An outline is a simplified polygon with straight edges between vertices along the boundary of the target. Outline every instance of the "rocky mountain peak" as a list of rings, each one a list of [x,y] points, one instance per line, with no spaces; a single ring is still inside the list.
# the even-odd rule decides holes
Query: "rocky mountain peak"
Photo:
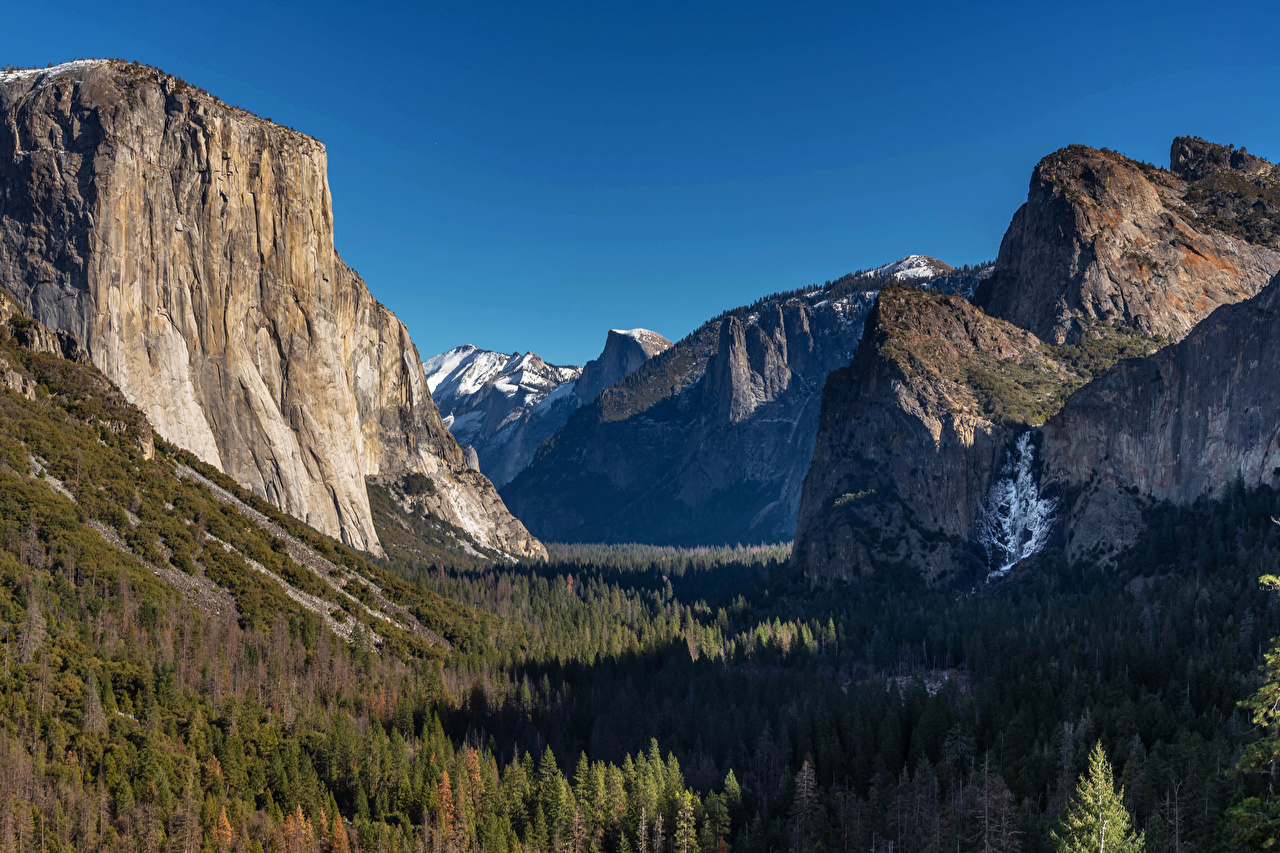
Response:
[[[1150,337],[1178,340],[1218,305],[1239,301],[1257,293],[1280,267],[1280,251],[1275,247],[1266,201],[1268,189],[1256,187],[1236,172],[1209,187],[1109,150],[1073,145],[1046,156],[1033,171],[1027,202],[1018,210],[1004,236],[992,275],[978,287],[974,300],[989,313],[1027,329],[1051,344],[1074,343],[1099,324],[1118,325]],[[1215,159],[1218,148],[1188,141],[1173,147],[1181,167],[1189,176]],[[1256,213],[1250,192],[1263,204]]]
[[[472,447],[479,469],[501,488],[529,465],[539,445],[561,428],[576,409],[593,401],[602,389],[617,382],[672,345],[664,336],[646,329],[609,330],[602,355],[584,367],[551,365],[534,353],[497,353],[467,345],[444,352],[424,362],[429,386],[449,428],[457,440]]]
[[[913,254],[894,262],[875,269],[871,273],[887,276],[899,281],[927,281],[953,272],[954,268],[950,265],[936,258],[923,255]]]
[[[604,348],[600,356],[585,365],[576,387],[576,394],[583,403],[590,403],[605,389],[632,373],[651,358],[670,348],[672,343],[660,334],[646,329],[637,328],[628,330],[610,329],[607,335]]]

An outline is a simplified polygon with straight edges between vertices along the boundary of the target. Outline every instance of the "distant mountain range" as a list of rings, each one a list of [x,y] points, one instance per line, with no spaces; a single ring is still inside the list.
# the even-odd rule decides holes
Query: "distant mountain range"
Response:
[[[497,486],[505,485],[530,463],[539,445],[563,426],[576,408],[595,399],[599,391],[633,372],[653,356],[672,346],[668,339],[647,329],[609,330],[602,355],[583,367],[550,365],[532,352],[503,354],[464,344],[424,361],[428,385],[447,426],[459,442],[474,449],[480,470]]]
[[[531,464],[501,490],[505,501],[537,535],[557,541],[634,541],[680,545],[788,540],[794,532],[802,484],[812,455],[821,390],[829,372],[849,363],[857,347],[867,312],[884,286],[901,281],[944,293],[970,293],[990,267],[957,270],[931,257],[917,255],[828,283],[770,296],[712,319],[573,413],[561,430],[541,446]]]

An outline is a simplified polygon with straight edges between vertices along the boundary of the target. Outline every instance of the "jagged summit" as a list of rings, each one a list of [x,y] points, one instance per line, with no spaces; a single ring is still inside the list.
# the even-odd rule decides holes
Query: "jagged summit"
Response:
[[[1251,179],[1265,179],[1274,173],[1276,167],[1265,159],[1249,154],[1245,148],[1237,148],[1233,145],[1224,145],[1210,142],[1198,137],[1176,137],[1171,146],[1170,159],[1170,170],[1183,180],[1198,181],[1224,170],[1229,170]]]
[[[433,398],[442,409],[460,398],[474,395],[489,385],[506,397],[518,397],[517,405],[531,405],[537,403],[561,384],[575,380],[582,371],[580,367],[548,364],[534,353],[506,353],[484,350],[469,344],[454,348],[429,359],[423,365]]]

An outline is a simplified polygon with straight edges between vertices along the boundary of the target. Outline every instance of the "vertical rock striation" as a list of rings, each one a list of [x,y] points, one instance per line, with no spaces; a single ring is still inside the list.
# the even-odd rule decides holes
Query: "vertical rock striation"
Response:
[[[84,61],[48,69],[0,74],[0,283],[33,317],[80,342],[91,360],[145,413],[162,437],[197,454],[285,511],[357,548],[378,551],[364,478],[396,478],[412,470],[429,475],[436,485],[434,511],[486,546],[518,555],[540,555],[542,546],[511,518],[487,480],[469,469],[431,401],[417,352],[399,320],[378,302],[335,252],[325,148],[314,139],[222,103],[208,94],[150,68],[112,61]]]

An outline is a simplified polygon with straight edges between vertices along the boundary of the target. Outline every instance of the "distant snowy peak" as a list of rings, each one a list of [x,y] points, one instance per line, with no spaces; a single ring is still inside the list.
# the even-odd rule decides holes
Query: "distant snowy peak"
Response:
[[[638,343],[645,353],[651,357],[656,354],[663,351],[671,346],[673,343],[657,332],[641,328],[624,330],[620,329],[611,329],[609,333],[631,339]]]
[[[548,364],[534,353],[504,353],[479,349],[471,344],[448,350],[427,360],[423,365],[430,392],[443,413],[451,415],[454,403],[490,390],[509,398],[518,396],[520,405],[534,405],[563,383],[575,381],[583,368]]]
[[[590,403],[606,388],[614,384],[637,369],[650,359],[672,346],[672,342],[660,334],[646,329],[637,328],[628,330],[611,329],[607,334],[605,346],[600,356],[590,362],[584,367],[576,389],[577,395],[584,404]]]
[[[672,344],[653,330],[637,329],[609,331],[603,353],[584,367],[551,365],[533,353],[504,353],[485,350],[469,345],[455,347],[423,362],[429,388],[446,426],[460,444],[473,447],[481,472],[500,488],[528,466],[540,444],[562,427],[577,408],[594,400],[602,388],[615,383]]]
[[[873,274],[890,276],[899,281],[927,281],[953,272],[953,267],[938,259],[928,256],[913,254],[894,262],[870,271]]]

